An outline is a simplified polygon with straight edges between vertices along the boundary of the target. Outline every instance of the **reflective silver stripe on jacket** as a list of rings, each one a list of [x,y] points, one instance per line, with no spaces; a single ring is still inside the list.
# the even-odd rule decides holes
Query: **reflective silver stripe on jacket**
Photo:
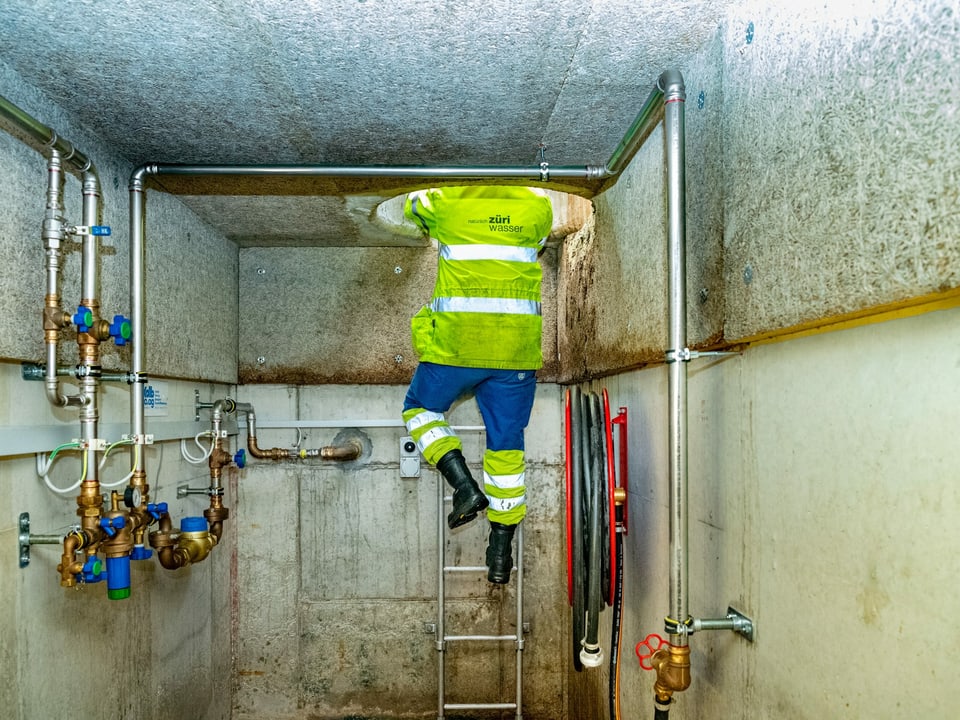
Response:
[[[503,298],[465,297],[438,297],[431,302],[431,309],[435,312],[460,312],[514,314],[541,315],[541,303],[530,300]]]
[[[523,247],[500,245],[472,244],[454,245],[440,244],[440,255],[444,260],[455,261],[498,260],[505,261],[533,263],[537,261],[537,249]]]

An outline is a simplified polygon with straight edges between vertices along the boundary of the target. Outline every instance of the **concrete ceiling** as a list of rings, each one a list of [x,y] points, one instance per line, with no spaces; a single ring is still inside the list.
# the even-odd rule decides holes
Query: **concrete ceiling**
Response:
[[[605,165],[664,69],[674,68],[715,34],[730,0],[317,0],[3,0],[0,4],[0,59],[132,163],[387,166],[537,166],[540,143],[551,166]],[[225,235],[243,245],[377,245],[392,241],[363,228],[377,202],[411,186],[410,180],[382,179],[272,182],[248,178],[164,178],[154,184],[176,194]],[[588,197],[598,189],[585,181],[565,188]]]

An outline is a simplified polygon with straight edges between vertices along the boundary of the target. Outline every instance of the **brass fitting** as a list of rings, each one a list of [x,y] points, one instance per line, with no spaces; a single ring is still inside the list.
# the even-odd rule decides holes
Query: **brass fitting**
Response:
[[[168,513],[161,515],[159,530],[149,533],[149,543],[157,552],[158,559],[164,568],[172,570],[180,568],[203,561],[219,541],[219,536],[210,531],[177,532],[172,529],[172,521]],[[223,509],[224,517],[227,510]],[[211,511],[205,511],[206,515]]]
[[[217,538],[208,531],[186,532],[181,531],[178,538],[177,549],[177,554],[184,557],[181,567],[203,561],[217,544]]]
[[[43,326],[45,338],[48,342],[52,340],[56,341],[62,328],[70,325],[71,319],[69,314],[61,310],[59,297],[56,295],[47,295],[45,298],[45,306],[43,312]]]
[[[291,456],[288,450],[281,448],[260,449],[258,445],[256,437],[248,434],[248,439],[247,448],[253,458],[267,460],[280,460],[289,459]]]
[[[650,659],[650,663],[657,673],[657,678],[654,688],[657,701],[663,704],[668,704],[674,692],[679,692],[688,688],[691,682],[690,667],[690,646],[676,646],[671,644],[657,650]]]
[[[134,472],[129,483],[129,487],[139,490],[141,498],[138,506],[130,509],[129,512],[135,545],[143,545],[145,532],[153,519],[147,512],[147,505],[149,501],[149,486],[146,481],[146,472],[140,468]]]
[[[323,459],[338,460],[354,460],[360,457],[363,451],[361,444],[356,441],[351,441],[342,446],[328,446],[320,449],[320,456]]]
[[[79,516],[82,529],[95,536],[100,536],[99,520],[101,516],[104,499],[100,492],[100,486],[98,482],[92,481],[86,481],[81,484],[80,493],[77,497],[77,515]]]
[[[219,541],[222,535],[223,523],[229,516],[229,509],[222,505],[222,498],[219,496],[212,496],[210,507],[203,512],[204,516],[208,522],[210,534],[215,538],[215,545]]]
[[[60,574],[60,584],[64,587],[74,587],[76,583],[75,575],[81,572],[83,567],[83,563],[75,559],[76,552],[86,546],[86,538],[81,531],[73,531],[64,538],[63,545],[63,552],[60,564],[58,564],[57,569]]]
[[[107,557],[122,557],[130,554],[134,546],[132,519],[119,509],[120,495],[115,490],[111,495],[111,510],[103,515],[111,521],[117,518],[123,518],[124,526],[114,531],[114,535],[102,540],[100,546]]]
[[[228,465],[232,462],[232,456],[226,451],[222,447],[218,439],[209,457],[208,463],[210,472],[210,476],[212,480],[218,480],[221,476],[222,472],[222,468]]]

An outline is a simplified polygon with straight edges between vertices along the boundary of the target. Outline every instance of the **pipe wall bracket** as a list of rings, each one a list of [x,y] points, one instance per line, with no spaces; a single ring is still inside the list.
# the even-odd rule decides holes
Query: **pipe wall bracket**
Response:
[[[31,534],[30,529],[30,516],[28,512],[22,512],[19,517],[18,530],[18,549],[19,567],[24,568],[28,566],[30,562],[30,551],[31,545],[38,544],[60,544],[63,539],[63,535],[45,535]]]

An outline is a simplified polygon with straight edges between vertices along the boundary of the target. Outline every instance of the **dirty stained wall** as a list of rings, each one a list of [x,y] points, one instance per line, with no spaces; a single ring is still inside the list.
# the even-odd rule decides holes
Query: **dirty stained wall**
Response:
[[[688,225],[687,315],[690,347],[728,345],[876,314],[879,323],[747,349],[735,357],[689,363],[690,611],[698,618],[723,617],[730,604],[758,623],[754,645],[727,631],[698,633],[691,638],[693,685],[677,695],[670,717],[689,718],[956,716],[960,695],[941,682],[941,672],[960,663],[954,651],[960,628],[949,612],[954,596],[943,574],[943,550],[957,545],[954,519],[960,507],[949,478],[956,463],[957,301],[960,219],[956,212],[960,174],[956,64],[960,59],[960,5],[954,1],[886,2],[854,5],[744,3],[734,9],[712,45],[681,67],[687,84],[687,217],[723,219],[713,230]],[[590,333],[562,320],[561,345],[576,360],[579,378],[592,376],[631,412],[630,533],[626,540],[624,647],[662,629],[669,606],[669,460],[667,372],[663,365],[623,372],[663,353],[666,327],[662,265],[643,280],[618,271],[603,255],[631,256],[635,243],[649,243],[653,264],[665,262],[665,250],[620,219],[627,215],[665,241],[661,147],[653,137],[618,185],[596,200],[596,227],[567,245],[560,263],[561,308],[593,315]],[[569,670],[571,719],[605,716],[607,669],[590,676]],[[652,714],[653,674],[641,671],[632,655],[620,667],[624,713]],[[939,629],[937,669],[922,661],[929,619]],[[621,295],[635,300],[610,318],[603,312]],[[619,334],[625,313],[640,333]],[[715,122],[699,124],[712,105],[721,107]],[[697,168],[700,162],[717,165],[712,173]],[[609,611],[603,623],[609,642]]]
[[[29,512],[33,534],[63,535],[77,520],[76,493],[56,495],[38,478],[34,456],[80,435],[77,410],[50,407],[42,384],[22,380],[20,364],[45,358],[41,316],[45,293],[44,252],[40,232],[45,204],[46,164],[40,153],[0,131],[0,253],[5,259],[0,281],[7,307],[0,322],[0,439],[6,451],[0,462],[0,663],[6,681],[0,687],[2,716],[16,720],[44,717],[181,717],[228,718],[230,685],[230,572],[235,535],[228,520],[223,543],[204,565],[169,573],[152,560],[133,564],[130,600],[108,602],[104,583],[70,589],[61,587],[56,567],[61,556],[57,545],[35,545],[29,566],[18,567],[19,515]],[[149,377],[205,379],[188,385],[167,380],[168,413],[149,422],[158,442],[146,448],[144,461],[153,502],[168,502],[176,524],[183,515],[200,515],[202,500],[176,498],[177,482],[203,487],[208,481],[207,469],[181,461],[176,433],[195,434],[208,426],[194,422],[194,389],[207,401],[229,394],[236,377],[237,253],[236,246],[213,233],[174,199],[157,193],[147,198],[146,369]],[[127,179],[133,167],[86,131],[86,124],[44,98],[0,62],[0,93],[81,149],[96,164],[102,184],[105,222],[113,233],[101,240],[100,262],[102,315],[130,314]],[[130,394],[127,384],[106,383],[101,394],[100,420],[104,438],[112,442],[129,430]],[[73,313],[80,300],[80,245],[64,242],[61,291],[63,308]],[[54,484],[66,488],[82,474],[78,459],[64,451],[48,474]],[[65,185],[66,220],[72,225],[81,222],[81,188],[76,176],[68,175]],[[100,473],[105,482],[117,482],[130,471],[131,456],[127,450],[113,452]],[[104,344],[103,365],[108,371],[129,367],[129,349]],[[67,367],[77,364],[76,332],[63,330],[59,362]],[[65,380],[66,392],[76,394],[76,386]]]
[[[238,641],[234,719],[371,717],[420,718],[436,712],[438,685],[436,637],[424,626],[437,623],[438,521],[448,512],[439,508],[438,474],[423,462],[419,478],[401,478],[398,465],[399,439],[406,433],[396,417],[407,386],[331,385],[304,387],[260,385],[240,387],[240,399],[257,407],[258,418],[304,418],[323,425],[258,431],[262,446],[285,446],[297,439],[305,448],[332,445],[345,429],[362,437],[367,452],[356,462],[273,466],[253,463],[240,473],[238,504]],[[564,714],[565,678],[561,658],[570,641],[564,623],[561,449],[555,421],[561,412],[558,387],[546,383],[539,388],[527,437],[528,516],[525,522],[524,621],[529,624],[523,656],[525,718],[555,720]],[[515,649],[512,642],[448,644],[445,679],[446,702],[508,702],[514,698]],[[505,634],[515,632],[515,581],[504,587],[492,586],[480,572],[447,576],[446,634]],[[482,565],[488,523],[483,518],[445,536],[445,562],[449,565]],[[473,401],[465,401],[449,413],[450,424],[461,429],[465,457],[475,474],[482,472],[483,434],[475,429],[482,423]]]
[[[909,664],[925,646],[920,618],[933,617],[949,648],[957,645],[941,550],[926,542],[934,537],[950,546],[957,499],[942,484],[954,463],[953,358],[955,311],[756,349],[725,363],[692,366],[695,614],[720,615],[731,602],[758,620],[758,645],[750,647],[727,633],[695,637],[694,685],[673,708],[677,717],[824,717],[841,707],[874,718],[907,699],[931,718],[960,704],[933,674]],[[690,346],[713,346],[933,293],[948,297],[956,286],[957,223],[956,76],[960,11],[955,0],[904,2],[887,0],[828,19],[821,3],[740,4],[713,41],[681,67],[687,86],[688,317]],[[237,526],[237,667],[229,667],[227,555],[175,576],[146,571],[135,587],[149,588],[104,621],[102,604],[60,589],[42,548],[28,574],[15,567],[16,513],[29,507],[40,530],[68,524],[73,508],[39,490],[30,455],[0,462],[0,555],[4,604],[0,660],[19,681],[0,688],[0,704],[26,717],[100,713],[103,706],[154,718],[205,708],[204,717],[250,716],[257,717],[380,711],[399,694],[421,715],[430,712],[432,637],[419,632],[436,509],[398,478],[392,452],[399,429],[372,431],[379,457],[356,474],[338,468],[249,466],[227,491]],[[407,318],[429,296],[430,280],[393,269],[433,267],[432,252],[395,261],[392,249],[323,262],[311,253],[237,249],[208,232],[164,194],[148,196],[148,263],[151,372],[235,382],[238,362],[247,380],[278,351],[298,358],[290,382],[326,382],[351,363],[379,381],[356,402],[336,387],[308,388],[316,402],[288,404],[287,386],[241,388],[264,417],[316,417],[329,405],[341,416],[391,417],[402,396]],[[661,628],[666,601],[665,371],[621,372],[662,358],[666,326],[662,134],[654,134],[617,184],[597,199],[594,225],[566,243],[558,259],[558,379],[609,378],[614,403],[629,405],[634,432],[625,624],[629,641]],[[74,423],[69,413],[21,412],[35,401],[18,377],[18,360],[40,358],[41,338],[23,319],[38,311],[42,281],[39,241],[28,258],[42,207],[43,164],[33,152],[0,133],[0,172],[9,190],[0,241],[19,269],[2,280],[16,311],[5,316],[2,410],[8,427]],[[569,673],[562,605],[533,606],[535,640],[529,646],[532,716],[557,718],[556,705],[567,701],[571,718],[603,715],[605,668],[591,675]],[[548,604],[562,597],[558,518],[547,511],[559,505],[559,392],[548,383],[536,446],[554,449],[534,467],[545,515],[532,524],[531,598]],[[108,191],[108,216],[124,219],[127,167],[0,64],[0,88],[96,159]],[[822,632],[824,619],[838,638],[835,649],[864,648],[849,687],[819,655],[783,654]],[[380,315],[341,315],[321,327],[328,338],[352,326],[366,327],[360,355],[316,340],[324,306],[353,307],[370,298]],[[116,230],[104,259],[104,305],[124,306],[127,264],[120,220],[109,220]],[[147,463],[167,491],[184,477],[202,485],[202,471],[177,461],[177,443],[161,443]],[[92,661],[110,668],[78,691],[44,681],[51,657],[64,672]],[[652,679],[631,666],[623,674],[625,707],[647,713]],[[397,294],[398,304],[368,294],[353,271],[360,261]],[[484,590],[466,587],[456,604],[493,613]],[[177,383],[176,418],[192,420],[192,387]],[[150,637],[142,651],[115,652],[115,637]],[[69,256],[65,295],[76,295],[76,253]],[[363,574],[376,555],[395,582]],[[415,570],[410,546],[390,542],[413,533],[422,552]],[[361,552],[341,552],[340,537],[357,532]],[[292,445],[296,438],[264,431],[264,445]],[[334,431],[312,433],[312,445],[329,442]],[[405,671],[399,679],[384,666],[397,658]],[[897,687],[923,688],[918,698],[897,693]],[[388,512],[382,528],[365,511]],[[198,509],[194,497],[176,508],[183,513]],[[865,558],[843,550],[879,547]],[[67,632],[52,620],[77,617]],[[257,268],[284,268],[262,279]],[[110,410],[125,416],[121,395]],[[231,391],[217,384],[208,400]]]
[[[686,85],[687,320],[689,347],[730,345],[791,328],[815,326],[869,310],[954,292],[958,285],[960,219],[953,209],[958,201],[956,124],[958,10],[955,2],[885,2],[828,9],[807,1],[785,9],[757,3],[743,5],[732,14],[715,41],[681,67]],[[595,199],[595,227],[569,243],[560,263],[561,354],[571,361],[565,377],[601,375],[661,358],[666,340],[666,240],[662,131],[652,135],[615,187]]]
[[[667,261],[666,188],[663,122],[659,123],[614,186],[592,200],[596,210],[591,223],[565,241],[558,268],[558,344],[563,382],[597,376],[662,360],[667,341]],[[694,68],[683,68],[687,95],[685,103],[686,217],[687,322],[691,347],[713,346],[722,343],[725,305],[724,296],[722,157],[717,128],[721,120],[721,43],[717,37],[706,48]]]

